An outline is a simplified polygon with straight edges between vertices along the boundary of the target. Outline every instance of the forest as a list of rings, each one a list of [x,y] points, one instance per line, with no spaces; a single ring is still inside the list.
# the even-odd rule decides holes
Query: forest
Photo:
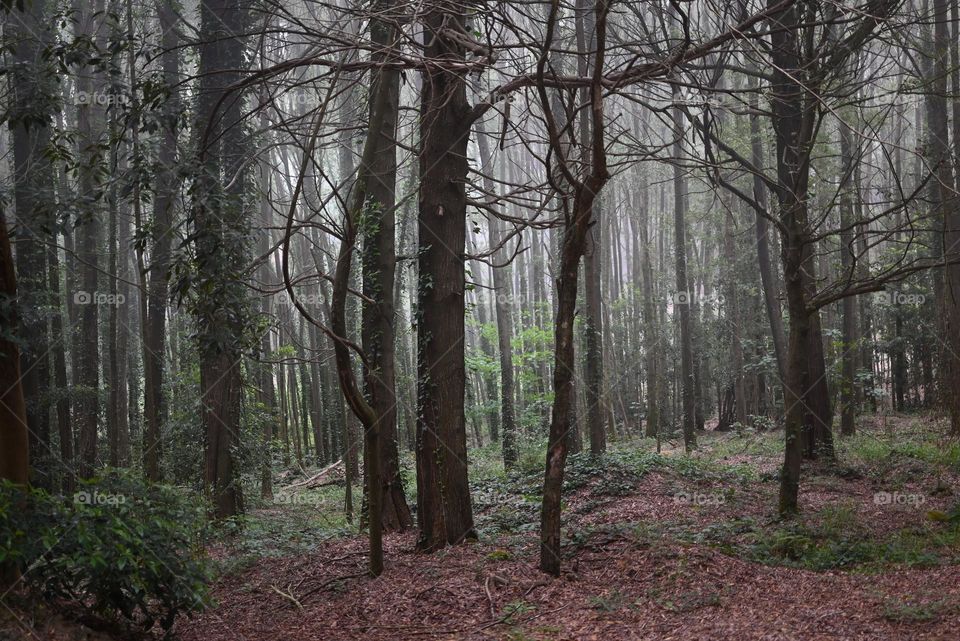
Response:
[[[960,632],[960,0],[0,0],[0,640],[587,640],[956,640]]]

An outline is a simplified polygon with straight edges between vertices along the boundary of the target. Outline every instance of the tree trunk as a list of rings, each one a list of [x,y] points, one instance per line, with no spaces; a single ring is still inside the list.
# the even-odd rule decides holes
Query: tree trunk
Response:
[[[0,295],[4,303],[0,308],[0,358],[2,362],[0,369],[0,479],[5,479],[17,484],[26,484],[29,480],[29,443],[26,405],[23,392],[19,350],[17,344],[11,337],[15,335],[20,326],[17,316],[17,288],[15,270],[5,215],[0,208]]]
[[[80,219],[76,235],[76,251],[80,272],[81,291],[74,292],[74,302],[78,304],[80,319],[75,345],[76,350],[75,383],[77,387],[75,413],[77,419],[79,460],[78,473],[81,478],[92,477],[97,462],[100,374],[98,338],[99,334],[99,286],[101,231],[99,186],[102,161],[100,147],[104,121],[104,109],[97,98],[105,91],[102,74],[89,66],[79,74],[77,82],[77,96],[84,96],[77,108],[78,149],[79,161],[78,195],[80,202]],[[99,21],[103,17],[104,5],[103,0],[99,0],[91,7],[75,1],[74,6],[79,15],[78,32],[90,37],[102,47],[103,43]]]
[[[858,350],[857,339],[857,302],[855,297],[849,296],[842,300],[842,374],[840,400],[841,406],[841,418],[840,433],[845,436],[855,434],[856,403],[856,362]],[[855,260],[853,207],[850,191],[851,182],[849,178],[852,167],[851,133],[846,124],[841,122],[840,126],[841,158],[841,168],[842,176],[840,200],[840,218],[841,232],[840,236],[841,268],[843,278],[852,278]]]
[[[493,264],[493,294],[495,305],[500,371],[500,394],[501,448],[504,467],[508,471],[515,465],[518,456],[516,440],[516,423],[514,399],[515,391],[514,385],[512,344],[513,322],[510,306],[512,298],[512,280],[511,269],[506,251],[500,248],[490,257]],[[490,195],[494,194],[495,186],[492,176],[495,169],[490,152],[488,139],[482,123],[478,123],[478,132],[477,141],[484,170],[484,188]],[[494,216],[488,216],[488,245],[491,249],[499,247],[503,238],[499,219]]]
[[[476,538],[467,475],[465,419],[464,310],[464,258],[466,215],[467,146],[470,126],[464,78],[457,72],[432,67],[424,72],[420,121],[421,135],[419,208],[418,379],[417,472],[419,536],[417,546],[422,551],[434,551],[448,544]],[[444,34],[450,21],[463,28],[464,16],[441,4],[429,6],[423,20],[427,59],[463,60],[463,48]]]
[[[362,312],[362,347],[369,364],[365,373],[366,393],[377,418],[378,425],[382,523],[383,531],[403,531],[412,525],[412,518],[406,502],[399,466],[397,439],[394,284],[396,261],[395,231],[396,161],[396,137],[399,102],[399,71],[382,66],[376,74],[370,94],[375,96],[384,91],[380,128],[367,134],[374,137],[368,189],[369,199],[364,205],[363,226],[364,242],[362,258],[363,294],[370,302],[364,302]],[[390,22],[374,19],[371,23],[371,40],[379,47],[373,59],[384,60],[395,45],[397,36]],[[392,7],[392,0],[381,0],[374,4],[380,12]],[[374,116],[371,103],[371,122]]]
[[[931,200],[943,220],[943,255],[955,254],[960,246],[960,208],[952,187],[954,183],[948,135],[948,112],[946,99],[949,44],[948,15],[948,0],[933,0],[934,36],[933,41],[933,66],[930,92],[926,95],[928,128],[927,133],[927,149],[930,164],[936,171]],[[960,434],[960,394],[955,393],[960,387],[960,264],[954,263],[943,267],[943,291],[941,295],[943,320],[941,325],[947,348],[942,351],[944,378],[941,387],[950,417],[952,434]]]
[[[232,449],[240,433],[240,411],[242,395],[240,338],[246,311],[244,286],[234,266],[242,263],[246,252],[246,224],[243,197],[246,184],[244,170],[246,152],[242,131],[242,103],[235,94],[226,95],[226,87],[238,79],[243,65],[243,43],[245,5],[239,0],[218,0],[201,5],[201,35],[197,119],[199,172],[195,182],[194,233],[199,279],[194,304],[197,326],[203,425],[206,431],[204,484],[212,498],[216,517],[225,518],[243,511],[239,480],[235,477]],[[224,187],[220,175],[229,177],[229,183]]]
[[[158,146],[152,224],[151,262],[149,267],[146,317],[143,330],[144,394],[144,440],[143,447],[144,473],[148,480],[157,481],[162,479],[161,465],[162,453],[161,428],[166,412],[164,393],[164,360],[166,348],[166,313],[175,203],[178,191],[176,175],[178,118],[180,109],[179,78],[179,51],[176,24],[178,19],[174,3],[170,0],[163,0],[158,7],[158,24],[162,34],[162,51],[161,58],[163,85],[169,93],[163,105],[160,142]]]
[[[44,54],[51,37],[46,22],[44,2],[37,0],[8,22],[8,37],[13,44],[9,84],[11,94],[8,115],[13,148],[14,202],[16,214],[16,262],[19,293],[19,327],[17,332],[21,342],[22,382],[34,475],[33,484],[48,489],[52,487],[47,466],[38,465],[39,459],[51,457],[49,408],[50,388],[50,369],[48,363],[48,349],[57,349],[48,336],[46,309],[57,303],[59,287],[50,290],[45,271],[46,246],[56,240],[57,224],[53,193],[53,172],[47,151],[50,138],[49,113],[38,114],[55,90]]]
[[[681,365],[682,411],[682,424],[685,450],[689,452],[696,448],[695,419],[696,405],[692,338],[691,329],[691,310],[694,293],[690,291],[687,269],[685,217],[686,197],[682,168],[678,164],[674,164],[673,171],[674,205],[675,263],[676,292],[673,300],[675,310],[679,312]],[[675,138],[673,145],[674,162],[679,163],[682,156],[683,117],[679,108],[674,108],[672,112]]]
[[[785,381],[785,365],[787,345],[781,310],[774,273],[774,269],[770,256],[768,229],[768,219],[758,212],[756,216],[755,232],[758,263],[765,307],[767,313],[780,380]],[[751,163],[756,167],[764,167],[763,148],[759,117],[755,112],[750,115],[751,147]],[[767,189],[758,173],[753,176],[753,194],[755,201],[765,210],[768,204]],[[758,102],[755,92],[750,97],[752,110],[758,111]]]

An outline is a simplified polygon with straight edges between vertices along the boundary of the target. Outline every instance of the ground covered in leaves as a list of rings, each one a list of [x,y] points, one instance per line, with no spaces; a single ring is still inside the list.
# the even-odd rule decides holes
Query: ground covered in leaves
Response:
[[[800,517],[786,521],[776,518],[775,509],[782,433],[739,432],[701,435],[701,448],[690,458],[666,442],[660,454],[651,440],[616,443],[602,459],[574,455],[569,462],[564,505],[564,573],[556,580],[536,570],[541,449],[529,446],[516,472],[506,476],[496,462],[496,447],[471,452],[471,476],[479,540],[429,555],[415,553],[413,532],[386,536],[386,571],[375,580],[365,574],[365,540],[342,516],[343,487],[328,485],[261,505],[223,532],[212,550],[219,574],[212,588],[213,607],[177,624],[174,634],[184,641],[267,641],[448,639],[761,640],[960,640],[960,445],[944,436],[945,425],[925,418],[864,420],[857,436],[839,442],[837,462],[805,466]]]
[[[532,453],[526,471],[509,477],[486,468],[483,452],[477,452],[473,490],[481,540],[432,555],[414,553],[413,533],[387,536],[387,571],[375,580],[364,575],[364,539],[356,535],[309,539],[297,554],[284,548],[292,537],[303,542],[297,529],[284,533],[266,526],[279,517],[267,509],[258,524],[258,535],[238,534],[229,558],[233,561],[213,590],[217,606],[177,627],[184,641],[311,639],[681,639],[688,640],[960,639],[960,530],[955,492],[960,488],[960,447],[941,437],[943,426],[924,420],[867,421],[856,438],[840,444],[838,463],[810,465],[805,471],[801,518],[780,522],[774,514],[781,433],[707,434],[696,457],[683,456],[667,443],[660,455],[648,441],[620,445],[601,461],[576,456],[570,461],[564,522],[565,557],[563,577],[551,580],[536,569],[539,473]],[[270,550],[273,537],[286,541],[276,555]]]

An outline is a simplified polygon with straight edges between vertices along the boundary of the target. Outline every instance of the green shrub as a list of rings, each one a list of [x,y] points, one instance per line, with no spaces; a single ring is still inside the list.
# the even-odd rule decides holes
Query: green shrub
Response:
[[[9,484],[0,486],[0,562],[14,562],[24,576],[25,586],[45,599],[68,599],[93,615],[115,621],[125,620],[148,630],[158,623],[168,632],[177,616],[202,609],[208,602],[206,583],[210,577],[202,553],[203,507],[190,503],[169,487],[150,485],[114,473],[84,485],[71,497],[55,497],[38,490],[25,491]]]

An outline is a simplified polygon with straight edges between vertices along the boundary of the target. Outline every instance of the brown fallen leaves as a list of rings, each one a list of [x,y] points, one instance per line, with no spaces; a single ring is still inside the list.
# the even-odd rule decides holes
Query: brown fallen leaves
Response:
[[[894,568],[877,573],[804,570],[767,566],[728,556],[712,548],[666,541],[640,542],[628,535],[600,536],[570,549],[562,578],[550,579],[537,570],[535,535],[451,547],[432,555],[415,554],[413,534],[386,536],[387,568],[376,580],[363,575],[365,542],[359,537],[331,541],[315,553],[299,558],[266,559],[243,573],[223,578],[213,589],[218,606],[191,621],[183,620],[177,631],[183,641],[293,641],[453,639],[531,639],[689,641],[879,641],[960,640],[960,567]],[[578,527],[605,523],[658,522],[679,518],[671,479],[650,472],[632,496],[609,498],[600,508],[578,510],[578,504],[591,499],[580,492],[569,498],[568,512]],[[828,484],[813,484],[803,498],[808,508],[832,499],[835,493],[856,498],[881,529],[924,517],[918,511],[896,510],[873,514],[872,485],[863,479],[837,480]],[[704,523],[752,513],[763,518],[772,498],[769,489],[741,492],[737,502],[684,511],[683,518]]]

